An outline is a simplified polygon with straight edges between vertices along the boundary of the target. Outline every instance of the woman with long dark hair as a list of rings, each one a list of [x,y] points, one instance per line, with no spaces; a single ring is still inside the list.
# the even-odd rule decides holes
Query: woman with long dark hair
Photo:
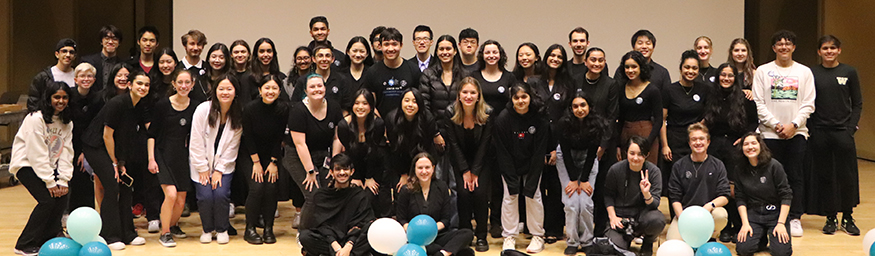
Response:
[[[537,46],[533,43],[527,42],[519,45],[516,54],[517,61],[512,72],[515,78],[519,81],[528,82],[530,78],[539,78],[543,70],[543,63],[541,60],[541,56]]]
[[[649,81],[651,72],[646,59],[640,52],[630,51],[623,56],[620,64],[628,81],[624,86],[624,92],[619,100],[618,129],[619,141],[626,141],[633,136],[637,135],[645,138],[647,142],[642,146],[650,149],[641,151],[650,153],[646,157],[649,162],[658,163],[658,151],[660,130],[663,124],[662,96],[658,87]],[[616,156],[618,160],[622,160],[620,148],[618,146]]]
[[[211,88],[218,82],[218,78],[223,75],[230,74],[233,65],[228,47],[222,43],[216,43],[211,46],[207,52],[207,65],[205,68],[205,76]]]
[[[158,69],[161,73],[160,80],[153,83],[153,88],[150,89],[150,94],[155,98],[156,102],[168,94],[168,90],[172,90],[173,73],[176,69],[178,62],[175,52],[169,47],[164,47],[157,53],[158,59]]]
[[[293,67],[289,70],[287,79],[284,85],[284,89],[288,92],[292,92],[297,85],[296,83],[301,76],[305,76],[311,73],[315,70],[315,65],[312,65],[313,62],[312,57],[312,52],[309,47],[305,46],[301,46],[295,49],[294,56],[294,63]]]
[[[399,108],[387,114],[388,121],[387,134],[390,150],[387,157],[394,157],[388,163],[387,169],[391,172],[388,183],[383,185],[392,188],[399,189],[407,183],[408,179],[407,169],[410,165],[414,154],[421,152],[435,152],[435,138],[440,136],[434,117],[426,110],[425,101],[421,93],[416,88],[408,88],[403,92]]]
[[[24,186],[37,202],[14,248],[15,254],[26,255],[37,255],[42,245],[62,232],[61,220],[67,205],[68,182],[71,180],[73,172],[73,138],[72,109],[67,109],[69,98],[73,93],[73,89],[63,82],[47,83],[39,109],[28,114],[24,119],[14,139],[9,170]]]
[[[342,61],[340,67],[344,74],[348,75],[356,85],[352,88],[361,88],[362,82],[361,77],[370,66],[373,65],[374,61],[372,57],[369,43],[364,37],[360,36],[351,38],[346,48],[346,56]]]
[[[191,191],[190,172],[188,157],[189,150],[187,141],[191,129],[192,117],[197,106],[201,102],[194,102],[188,95],[194,85],[192,72],[188,70],[180,69],[171,74],[171,83],[174,94],[159,100],[152,110],[154,117],[148,131],[149,135],[148,144],[149,171],[157,174],[164,196],[160,214],[162,226],[159,241],[164,247],[175,247],[176,243],[173,238],[185,238],[186,234],[177,225],[184,209],[187,193]]]
[[[114,66],[110,73],[113,78],[113,82],[112,86],[106,85],[102,91],[96,92],[96,98],[88,108],[89,112],[93,112],[87,127],[95,124],[99,126],[103,124],[102,120],[98,122],[94,122],[94,120],[105,104],[115,96],[127,93],[130,82],[128,78],[130,71],[134,69],[125,63],[119,63]],[[83,131],[82,140],[85,145],[90,145],[94,147],[102,147],[102,135],[101,131],[93,131],[87,129]],[[100,208],[100,203],[102,202],[104,193],[103,185],[101,184],[100,179],[94,178],[94,195],[96,203],[96,208]],[[91,161],[85,153],[83,148],[83,153],[87,161]]]
[[[446,118],[447,107],[454,101],[455,93],[453,90],[454,85],[467,75],[460,63],[460,59],[457,57],[458,51],[456,39],[449,35],[442,35],[437,40],[434,54],[440,62],[439,65],[434,65],[424,70],[420,80],[420,90],[424,95],[426,108],[437,118],[442,119]]]
[[[792,255],[791,237],[789,233],[789,229],[785,224],[788,216],[793,194],[782,164],[773,158],[761,135],[751,132],[743,136],[738,149],[747,161],[740,161],[737,175],[735,192],[742,223],[737,236],[738,241],[736,248],[738,255],[752,255],[761,250],[762,241],[767,235],[769,252],[773,255]]]
[[[356,171],[352,177],[352,183],[367,190],[371,198],[371,204],[377,218],[389,217],[391,213],[392,198],[390,186],[386,186],[387,180],[384,170],[384,158],[386,143],[385,131],[386,131],[384,120],[375,114],[375,96],[368,90],[362,87],[353,97],[352,114],[345,117],[339,122],[336,129],[337,137],[343,147],[335,150],[345,152],[353,161]]]
[[[510,98],[508,93],[510,88],[516,81],[513,74],[506,70],[507,56],[506,52],[496,40],[488,40],[479,47],[477,55],[479,66],[478,71],[469,74],[480,82],[486,102],[493,108],[494,113],[500,113],[508,103]]]
[[[278,59],[278,54],[274,42],[269,38],[260,38],[255,43],[251,52],[250,71],[252,75],[245,81],[243,81],[247,91],[244,91],[245,95],[249,95],[248,100],[251,100],[257,98],[259,92],[255,89],[260,85],[259,81],[262,81],[262,77],[271,74],[283,80],[288,76],[280,71]],[[281,98],[288,98],[291,92],[280,88]]]

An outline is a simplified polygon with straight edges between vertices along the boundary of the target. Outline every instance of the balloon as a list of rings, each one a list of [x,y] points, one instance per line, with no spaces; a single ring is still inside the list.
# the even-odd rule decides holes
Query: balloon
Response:
[[[107,245],[99,242],[89,242],[82,247],[79,252],[77,256],[111,256],[112,254],[110,250]]]
[[[732,256],[731,251],[724,245],[720,243],[714,242],[708,242],[697,249],[695,256]]]
[[[39,255],[44,256],[73,256],[78,255],[79,250],[82,246],[78,243],[71,239],[64,237],[57,237],[49,240],[41,246],[39,251]]]
[[[407,243],[407,238],[403,227],[396,220],[389,218],[379,218],[370,225],[367,235],[370,246],[377,251],[384,254],[391,254],[396,252]]]
[[[405,244],[394,254],[397,256],[427,256],[425,251],[422,246],[417,245],[413,244]],[[409,230],[409,225],[408,228]]]
[[[80,207],[71,212],[67,220],[67,230],[70,237],[77,242],[81,244],[85,244],[95,240],[102,228],[102,222],[100,216],[93,208],[87,207]]]
[[[868,252],[872,246],[875,241],[875,229],[872,229],[868,231],[867,232],[863,239],[863,252]],[[871,252],[870,255],[872,255]]]
[[[657,251],[656,256],[694,256],[693,249],[686,243],[680,240],[669,240],[660,245]]]
[[[422,214],[415,217],[408,223],[407,234],[407,238],[410,243],[413,244],[424,246],[431,244],[435,239],[437,235],[438,231],[436,222],[433,218],[427,215]]]
[[[101,236],[96,236],[94,240],[91,242],[99,242],[103,244],[107,244],[106,240]]]
[[[692,247],[695,248],[699,247],[704,244],[710,239],[711,235],[714,231],[714,223],[713,218],[709,211],[699,206],[690,206],[685,209],[680,216],[678,222],[678,226],[680,234],[684,241]]]
[[[869,254],[871,256],[875,255],[875,246],[871,246],[873,247],[870,247]]]

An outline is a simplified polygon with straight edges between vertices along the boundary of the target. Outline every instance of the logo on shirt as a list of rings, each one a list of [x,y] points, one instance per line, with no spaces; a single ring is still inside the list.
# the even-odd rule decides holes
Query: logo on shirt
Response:
[[[690,171],[686,171],[685,175],[687,179],[690,179],[692,177],[692,173]]]
[[[846,85],[846,84],[848,80],[848,78],[846,77],[836,77],[837,81],[839,84],[840,85]]]
[[[556,92],[553,96],[553,99],[557,101],[561,99],[561,94],[557,93]]]
[[[336,94],[336,92],[337,94],[339,90],[338,87],[334,86],[332,88],[332,92]]]
[[[341,64],[340,60],[335,60],[333,64],[336,66],[341,66]]]
[[[768,74],[771,80],[770,82],[771,88],[771,99],[776,100],[796,100],[798,95],[798,91],[800,83],[799,78],[795,76],[782,76],[775,71],[769,71]]]
[[[763,184],[767,183],[766,182],[766,178],[765,176],[761,176],[760,178],[760,182]]]
[[[699,102],[701,99],[699,95],[698,94],[694,94],[693,97],[692,97],[694,101]]]
[[[505,92],[505,87],[503,86],[499,86],[498,88],[498,92],[502,94]]]
[[[713,82],[711,83],[715,82],[715,77],[713,76],[709,78],[710,82]]]
[[[333,122],[329,122],[328,125],[329,128],[332,129],[334,128],[335,124]]]
[[[185,118],[181,118],[179,122],[180,124],[180,126],[185,126],[187,124],[187,120]]]
[[[636,104],[641,105],[643,102],[644,101],[642,97],[637,97],[635,100]]]
[[[534,126],[530,126],[528,129],[528,133],[531,134],[535,134],[536,132],[536,128]]]

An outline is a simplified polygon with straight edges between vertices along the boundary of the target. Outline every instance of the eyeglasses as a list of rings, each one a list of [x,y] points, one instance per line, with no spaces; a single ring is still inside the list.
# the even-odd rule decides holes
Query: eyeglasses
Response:
[[[103,37],[104,40],[113,41],[119,41],[119,38],[114,36],[110,37]]]
[[[308,56],[302,56],[300,57],[296,57],[295,60],[300,61],[309,60],[312,58]]]
[[[416,42],[422,42],[431,41],[431,39],[427,37],[418,37],[413,40]]]
[[[774,44],[776,45],[774,46],[779,47],[785,46],[789,47],[794,45],[794,43],[790,42],[779,42]]]

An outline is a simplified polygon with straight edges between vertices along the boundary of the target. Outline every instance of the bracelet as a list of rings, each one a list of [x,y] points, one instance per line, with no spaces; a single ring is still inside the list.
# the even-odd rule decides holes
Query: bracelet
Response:
[[[260,163],[260,160],[255,160],[257,161],[253,161],[253,163]]]
[[[653,199],[652,195],[650,198],[645,198],[645,202],[646,201]]]
[[[779,224],[783,225],[786,223],[784,222],[778,221],[780,222],[776,222]]]

